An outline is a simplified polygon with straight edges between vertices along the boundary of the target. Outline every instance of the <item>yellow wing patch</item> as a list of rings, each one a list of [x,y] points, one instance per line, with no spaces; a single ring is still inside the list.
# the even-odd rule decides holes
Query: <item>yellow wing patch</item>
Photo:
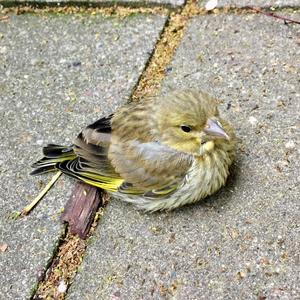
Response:
[[[119,187],[121,186],[124,181],[124,179],[118,178],[112,178],[96,174],[81,172],[77,177],[88,184],[104,189],[111,192],[117,192]],[[80,175],[84,176],[85,177],[81,177]]]

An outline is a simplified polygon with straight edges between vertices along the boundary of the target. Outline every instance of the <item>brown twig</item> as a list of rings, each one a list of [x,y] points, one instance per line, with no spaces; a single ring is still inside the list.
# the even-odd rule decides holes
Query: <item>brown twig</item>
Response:
[[[257,12],[270,17],[276,18],[282,20],[287,24],[287,23],[291,23],[300,24],[300,21],[292,19],[282,16],[279,15],[271,12],[267,12],[260,9],[262,8],[255,7],[251,7],[251,9]]]

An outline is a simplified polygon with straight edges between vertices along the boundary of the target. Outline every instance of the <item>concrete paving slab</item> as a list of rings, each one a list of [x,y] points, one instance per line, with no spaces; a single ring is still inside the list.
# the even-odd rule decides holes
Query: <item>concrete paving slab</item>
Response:
[[[139,77],[164,25],[165,17],[149,15],[136,15],[122,20],[115,18],[91,17],[80,15],[46,15],[40,16],[25,14],[20,16],[10,15],[8,22],[0,22],[0,118],[1,122],[0,173],[1,184],[0,191],[0,243],[4,252],[0,251],[0,299],[28,299],[51,257],[63,231],[63,227],[58,220],[60,211],[70,196],[73,180],[62,178],[33,212],[24,219],[14,220],[9,219],[11,212],[22,209],[40,190],[40,181],[47,182],[49,177],[34,178],[29,176],[30,164],[41,157],[41,146],[51,142],[69,144],[82,128],[105,114],[112,113],[120,103],[127,101]]]
[[[229,7],[227,6],[243,8],[244,7],[254,7],[269,8],[271,7],[276,8],[295,7],[299,7],[299,1],[297,0],[218,0],[217,3],[216,8]],[[198,2],[201,7],[205,7],[205,6],[208,1],[209,0],[201,0]]]
[[[120,5],[132,7],[144,7],[159,6],[163,6],[173,8],[179,7],[185,4],[185,0],[71,0],[73,1],[65,0],[34,0],[30,1],[24,0],[0,0],[0,4],[6,7],[9,6],[13,6],[24,3],[28,3],[28,2],[39,5],[66,5],[70,4],[74,5],[75,4],[89,6],[105,6]]]
[[[222,100],[221,111],[235,126],[242,141],[236,162],[227,186],[218,193],[201,203],[174,211],[146,214],[136,211],[132,206],[115,200],[110,203],[92,239],[83,263],[68,294],[69,299],[297,299],[300,293],[299,278],[300,271],[299,246],[300,191],[299,186],[299,112],[300,106],[299,73],[299,47],[297,40],[300,27],[287,25],[259,15],[212,15],[194,18],[190,24],[173,62],[168,69],[169,73],[163,85],[163,93],[170,89],[191,87],[206,90]]]

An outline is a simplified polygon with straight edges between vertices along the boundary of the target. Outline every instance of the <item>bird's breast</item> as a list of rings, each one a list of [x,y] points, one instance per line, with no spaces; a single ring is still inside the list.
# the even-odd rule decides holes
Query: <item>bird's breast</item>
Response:
[[[227,153],[221,150],[211,152],[202,156],[195,157],[191,167],[186,177],[186,184],[190,186],[190,190],[194,192],[189,196],[196,201],[206,197],[214,193],[224,185],[229,174],[229,168],[231,161]]]

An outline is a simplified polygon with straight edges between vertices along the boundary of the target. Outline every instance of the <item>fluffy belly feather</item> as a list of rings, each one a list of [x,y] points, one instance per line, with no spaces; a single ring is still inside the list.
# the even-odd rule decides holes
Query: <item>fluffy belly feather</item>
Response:
[[[229,174],[228,168],[232,162],[228,153],[221,151],[216,151],[203,156],[194,158],[192,166],[183,180],[181,185],[171,194],[164,198],[156,199],[152,199],[140,196],[126,195],[119,193],[114,193],[115,196],[121,200],[135,204],[138,208],[150,211],[154,211],[166,209],[170,210],[187,204],[196,202],[214,193],[224,185]]]

